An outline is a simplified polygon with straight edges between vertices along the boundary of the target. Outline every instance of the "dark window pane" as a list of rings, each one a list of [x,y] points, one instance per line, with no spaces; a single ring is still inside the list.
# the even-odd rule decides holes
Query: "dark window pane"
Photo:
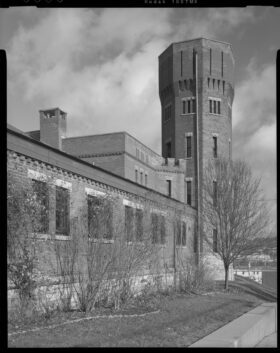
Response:
[[[192,151],[191,148],[192,147],[191,144],[191,136],[187,136],[187,158],[191,158]]]
[[[190,189],[192,189],[191,186],[191,181],[187,181],[187,204],[190,205],[191,205],[191,194],[192,190]]]
[[[216,158],[217,158],[217,137],[215,136],[213,136],[213,157]]]
[[[143,210],[139,209],[137,209],[136,212],[136,240],[138,241],[142,241],[143,239]]]
[[[182,113],[185,114],[186,114],[186,102],[184,99],[182,102]]]
[[[171,180],[167,180],[167,188],[168,196],[171,197],[172,187]]]
[[[125,224],[126,240],[129,242],[133,240],[133,210],[131,207],[127,206],[125,206]]]
[[[69,205],[70,199],[69,190],[62,187],[56,186],[56,234],[69,235]]]
[[[39,222],[37,231],[41,233],[48,233],[49,229],[49,204],[48,187],[46,183],[46,182],[36,180],[32,180],[32,187],[34,192],[36,196],[37,202],[39,203],[40,209]]]
[[[87,198],[88,206],[88,232],[89,237],[96,238],[97,238],[101,237],[100,233],[101,229],[100,219],[101,207],[101,199],[90,195],[89,194]]]

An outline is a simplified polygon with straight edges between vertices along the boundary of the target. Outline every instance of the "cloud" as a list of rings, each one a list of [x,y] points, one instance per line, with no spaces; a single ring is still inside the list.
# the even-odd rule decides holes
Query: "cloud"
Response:
[[[23,22],[13,37],[7,51],[9,66],[9,91],[15,92],[25,102],[39,102],[44,106],[38,106],[37,109],[59,106],[68,112],[69,135],[93,134],[119,130],[126,130],[160,153],[160,104],[158,96],[158,55],[173,41],[200,36],[214,36],[221,31],[228,32],[241,24],[254,18],[253,10],[221,9],[199,11],[195,9],[113,9],[95,11],[86,9],[68,9],[40,10],[40,16],[31,28]]]
[[[265,198],[269,200],[267,204],[271,210],[273,225],[276,221],[276,200],[276,182],[276,99],[276,77],[275,66],[272,64],[264,66],[259,65],[254,57],[247,67],[244,80],[235,88],[235,97],[233,107],[233,149],[234,157],[241,158],[248,162],[252,169],[255,177],[261,177],[261,186],[264,192]]]

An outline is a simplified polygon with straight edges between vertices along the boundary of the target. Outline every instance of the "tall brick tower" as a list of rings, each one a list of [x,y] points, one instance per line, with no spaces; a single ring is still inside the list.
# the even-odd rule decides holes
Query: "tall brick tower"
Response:
[[[182,158],[186,159],[186,173],[185,202],[198,209],[198,235],[201,234],[199,217],[202,211],[201,196],[201,189],[203,174],[203,169],[211,158],[217,158],[222,155],[231,157],[232,123],[232,104],[234,96],[234,85],[233,81],[234,69],[234,61],[230,44],[204,38],[200,38],[171,44],[159,57],[159,91],[162,115],[162,155],[165,157]],[[203,251],[201,240],[199,250]]]

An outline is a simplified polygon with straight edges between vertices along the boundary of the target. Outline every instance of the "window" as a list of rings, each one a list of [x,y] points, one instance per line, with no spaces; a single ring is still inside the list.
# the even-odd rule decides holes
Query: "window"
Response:
[[[221,102],[219,101],[217,101],[217,114],[221,114]]]
[[[217,205],[217,182],[215,181],[213,181],[213,206],[216,207]]]
[[[161,244],[165,244],[166,240],[165,224],[165,217],[162,215],[159,216],[160,222],[160,236]]]
[[[158,243],[158,214],[154,213],[152,213],[152,243],[154,244]]]
[[[187,204],[190,205],[191,205],[191,190],[192,192],[191,188],[192,189],[191,185],[191,181],[187,181]]]
[[[171,156],[171,142],[167,142],[169,143],[166,143],[166,154],[167,158],[170,158]]]
[[[70,194],[68,189],[58,186],[56,186],[56,234],[69,235],[69,212]]]
[[[191,142],[192,138],[191,136],[187,136],[187,153],[186,157],[189,158],[193,157],[192,156],[192,148],[191,150],[192,145]]]
[[[38,232],[43,233],[48,233],[49,229],[49,205],[48,188],[47,183],[42,181],[32,179],[32,187],[34,192],[36,196],[36,199],[39,204],[40,209],[39,216],[39,223]]]
[[[138,180],[138,171],[139,170],[135,169],[135,181],[137,184]]]
[[[140,175],[140,182],[142,186],[143,183],[143,173],[141,170]]]
[[[167,188],[168,196],[171,197],[171,180],[167,180]]]
[[[152,229],[152,243],[155,244],[165,244],[166,240],[165,222],[165,218],[163,215],[155,213],[152,213],[151,215]]]
[[[188,107],[187,112],[190,113],[191,113],[191,102],[189,99],[187,102],[188,106],[187,109]]]
[[[136,209],[136,240],[138,241],[142,241],[143,239],[143,210],[139,209]]]
[[[213,157],[216,158],[217,158],[217,136],[213,136]]]
[[[213,113],[216,114],[217,113],[216,106],[217,101],[215,99],[213,102]]]
[[[182,100],[182,113],[185,114],[186,114],[186,100],[184,100],[186,99]]]
[[[126,206],[125,207],[125,228],[126,238],[127,242],[131,242],[133,239],[133,211],[132,207]]]
[[[99,236],[99,232],[100,224],[101,220],[99,216],[101,203],[99,198],[89,195],[87,195],[88,213],[88,236],[91,238],[96,238],[96,240]]]
[[[220,116],[221,112],[221,103],[220,99],[214,98],[209,98],[209,113],[215,114],[219,114]]]
[[[213,229],[213,252],[217,253],[218,252],[217,239],[217,229]]]
[[[177,219],[176,226],[176,245],[179,246],[186,246],[186,224],[183,220],[182,222],[178,220]]]
[[[148,184],[148,176],[149,175],[145,174],[145,186],[149,185]]]
[[[112,214],[112,206],[108,201],[98,197],[90,195],[87,195],[88,213],[88,234],[89,238],[100,239],[104,238],[105,239],[112,239],[113,235]]]
[[[186,246],[186,223],[184,222],[182,222],[182,246]]]

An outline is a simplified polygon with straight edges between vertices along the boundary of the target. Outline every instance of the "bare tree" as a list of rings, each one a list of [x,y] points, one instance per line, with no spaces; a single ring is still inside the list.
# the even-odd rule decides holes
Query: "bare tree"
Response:
[[[253,251],[259,247],[260,243],[254,240],[266,237],[268,232],[269,214],[260,189],[260,179],[254,178],[249,167],[245,162],[237,160],[233,161],[223,158],[219,158],[209,163],[204,172],[203,189],[203,215],[202,213],[204,238],[214,253],[220,257],[223,262],[225,273],[225,289],[228,289],[228,279],[229,267],[238,256],[248,251]]]

